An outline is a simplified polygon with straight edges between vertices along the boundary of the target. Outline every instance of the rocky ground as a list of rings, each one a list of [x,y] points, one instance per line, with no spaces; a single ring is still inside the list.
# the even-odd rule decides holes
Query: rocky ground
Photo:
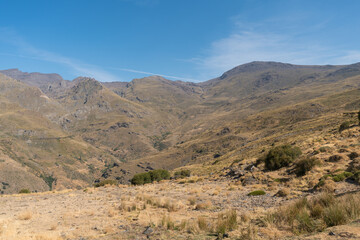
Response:
[[[242,233],[242,229],[246,229],[254,223],[258,217],[275,207],[287,204],[292,199],[296,199],[307,194],[290,193],[285,197],[275,196],[278,188],[271,189],[263,185],[240,186],[234,181],[216,181],[204,179],[191,178],[184,181],[166,181],[159,183],[136,187],[124,186],[109,186],[97,188],[90,188],[82,190],[11,195],[5,195],[0,198],[1,209],[0,214],[0,239],[69,239],[73,240],[112,239],[217,239],[216,234],[211,234],[210,228],[216,229],[220,214],[232,209],[236,210],[238,218],[238,227],[229,233],[230,239],[237,239]],[[265,228],[258,228],[257,235],[259,239],[279,239],[293,234]],[[339,240],[342,232],[348,232],[350,237],[346,239],[355,239],[360,236],[357,229],[358,223],[347,225],[345,230],[334,228],[332,238]],[[260,188],[266,190],[266,194],[261,196],[247,196],[249,192]],[[328,231],[315,238],[308,239],[322,239],[327,238]],[[199,225],[199,221],[203,221],[205,226]]]

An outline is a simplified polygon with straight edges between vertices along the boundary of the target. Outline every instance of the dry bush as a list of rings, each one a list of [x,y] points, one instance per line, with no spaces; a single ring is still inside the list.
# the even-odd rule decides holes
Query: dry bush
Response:
[[[58,225],[55,223],[50,226],[49,230],[53,231],[56,230]]]
[[[258,235],[257,234],[258,230],[256,226],[252,224],[251,223],[248,227],[241,229],[241,233],[239,237],[239,239],[244,240],[256,240],[258,239]]]
[[[58,237],[51,237],[44,235],[37,235],[33,238],[36,240],[61,240],[64,238]]]
[[[18,215],[18,219],[21,220],[30,220],[32,217],[32,213],[30,211],[26,211],[26,212],[21,213]]]
[[[116,230],[114,227],[109,225],[110,226],[107,226],[102,230],[104,234],[110,234],[115,232]]]
[[[303,176],[308,172],[315,166],[320,163],[319,162],[316,158],[304,158],[296,162],[295,163],[295,172],[297,176]]]
[[[206,232],[210,231],[211,227],[210,223],[208,223],[207,219],[205,217],[201,216],[199,216],[197,220],[198,225],[199,229]]]
[[[187,228],[186,228],[188,233],[193,234],[199,234],[200,230],[197,222],[192,221],[188,221],[190,222],[187,222]]]
[[[166,229],[171,230],[173,230],[175,228],[175,224],[169,215],[165,216],[167,215],[164,215],[161,221],[160,225]]]
[[[188,200],[190,205],[192,205],[192,206],[196,204],[196,198],[194,197],[189,197]]]
[[[282,197],[286,197],[290,194],[290,190],[287,188],[283,188],[279,190],[275,195],[275,196]]]
[[[114,217],[116,214],[117,213],[114,208],[110,208],[109,210],[108,208],[108,217]]]
[[[219,195],[219,191],[215,190],[214,190],[211,195],[214,196],[215,196]]]
[[[208,200],[208,201],[201,203],[196,204],[195,210],[203,210],[208,209],[212,207],[212,205],[211,201]]]
[[[348,219],[349,220],[345,210],[341,204],[334,204],[324,210],[323,217],[323,219],[327,226],[330,227],[339,225],[347,223]]]
[[[174,212],[180,210],[182,208],[182,204],[180,204],[180,202],[172,200],[173,199],[165,198],[162,198],[158,199],[153,199],[152,205],[159,208],[164,208],[168,210],[168,212]]]
[[[241,213],[239,217],[240,217],[240,221],[244,223],[246,223],[250,221],[251,219],[248,214],[249,213],[242,212],[244,213]]]
[[[186,220],[184,219],[180,222],[180,226],[179,224],[178,229],[182,231],[185,230],[188,224]]]
[[[238,222],[237,219],[237,214],[236,210],[230,210],[223,213],[219,213],[218,216],[216,225],[215,229],[216,233],[220,236],[222,236],[228,231],[236,230]]]
[[[118,208],[121,211],[128,211],[126,212],[136,211],[137,209],[137,207],[136,203],[131,203],[130,205],[128,202],[122,201],[124,202],[121,202]]]

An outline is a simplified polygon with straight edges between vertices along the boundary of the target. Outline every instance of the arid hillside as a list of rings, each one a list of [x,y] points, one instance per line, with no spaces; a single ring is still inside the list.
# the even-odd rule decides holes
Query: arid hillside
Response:
[[[0,217],[0,239],[8,240],[15,239],[59,240],[66,239],[190,239],[330,239],[360,239],[360,208],[359,187],[360,175],[356,175],[360,168],[359,154],[360,126],[353,126],[341,132],[326,128],[303,139],[300,149],[304,155],[286,167],[275,170],[268,170],[264,164],[250,157],[237,161],[215,173],[205,176],[196,176],[196,167],[189,167],[193,176],[138,186],[120,185],[107,185],[96,188],[91,187],[78,190],[68,190],[37,193],[7,195],[0,197],[0,203],[3,207]],[[298,171],[301,162],[310,156],[316,159],[316,164],[304,172]]]
[[[173,169],[189,165],[196,166],[209,166],[209,171],[202,170],[203,174],[208,174],[229,164],[236,159],[242,159],[249,156],[255,157],[275,143],[289,141],[294,134],[300,139],[315,131],[339,124],[347,117],[343,113],[359,110],[360,64],[341,66],[303,66],[271,62],[251,62],[237,67],[225,73],[221,77],[202,83],[193,83],[169,80],[155,76],[139,79],[126,83],[102,83],[94,79],[83,77],[68,81],[55,74],[27,73],[14,69],[0,71],[0,137],[2,175],[0,180],[6,183],[2,193],[15,193],[25,187],[33,191],[43,191],[47,189],[82,188],[102,179],[112,179],[125,184],[136,173],[158,168]]]

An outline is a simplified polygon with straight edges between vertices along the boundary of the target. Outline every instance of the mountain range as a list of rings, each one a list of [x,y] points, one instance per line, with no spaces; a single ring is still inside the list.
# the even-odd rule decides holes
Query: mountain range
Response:
[[[347,111],[354,111],[360,109],[360,63],[348,65],[304,66],[273,62],[251,62],[234,68],[226,72],[219,77],[205,82],[196,83],[168,80],[159,76],[152,76],[125,82],[100,82],[93,78],[79,77],[71,81],[65,80],[58,74],[28,73],[16,69],[0,70],[0,170],[1,193],[13,193],[25,188],[35,191],[43,191],[51,189],[82,188],[102,179],[115,179],[125,184],[136,173],[158,168],[173,169],[191,165],[200,174],[208,174],[221,169],[237,159],[259,156],[263,148],[280,141],[286,141],[294,134],[301,136],[335,123],[331,121],[341,121],[341,117],[332,118],[328,116],[338,116]],[[323,121],[328,117],[329,121]]]

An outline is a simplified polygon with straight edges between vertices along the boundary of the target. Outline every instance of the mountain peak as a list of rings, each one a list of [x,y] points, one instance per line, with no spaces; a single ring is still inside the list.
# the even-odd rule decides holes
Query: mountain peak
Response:
[[[249,63],[248,63],[237,66],[228,71],[223,74],[220,78],[223,79],[230,76],[241,73],[252,72],[260,71],[268,69],[275,69],[273,68],[280,69],[287,69],[296,67],[298,65],[294,65],[285,63],[268,61],[254,61]]]

